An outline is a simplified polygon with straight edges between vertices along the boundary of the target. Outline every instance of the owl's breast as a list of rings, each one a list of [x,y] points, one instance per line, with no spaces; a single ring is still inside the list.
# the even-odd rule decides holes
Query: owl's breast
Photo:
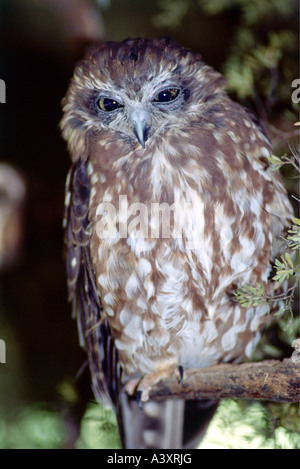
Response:
[[[143,201],[135,198],[131,192],[116,195],[113,189],[104,193],[100,202],[91,191],[91,254],[102,304],[113,334],[122,362],[128,374],[150,372],[160,367],[162,362],[178,363],[186,367],[208,366],[223,360],[232,360],[249,353],[257,339],[266,308],[246,312],[233,302],[230,293],[233,285],[256,281],[266,281],[269,271],[268,256],[270,248],[270,240],[267,231],[268,223],[260,222],[257,204],[251,208],[250,200],[244,200],[244,208],[233,201],[229,211],[227,201],[210,202],[194,189],[183,185],[173,189],[172,204],[162,200]],[[94,193],[96,195],[98,181],[95,180]],[[245,223],[246,214],[252,225]]]

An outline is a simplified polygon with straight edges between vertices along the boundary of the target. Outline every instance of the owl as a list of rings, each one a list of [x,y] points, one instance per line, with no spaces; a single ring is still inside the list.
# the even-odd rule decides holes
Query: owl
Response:
[[[64,222],[67,253],[67,270],[69,295],[77,321],[81,345],[86,349],[94,394],[100,402],[114,406],[117,412],[122,443],[125,448],[192,448],[203,434],[218,404],[213,401],[168,401],[160,403],[149,400],[151,386],[165,377],[176,374],[181,380],[184,369],[206,367],[223,362],[238,362],[249,359],[260,337],[262,328],[269,319],[267,304],[246,308],[234,301],[233,293],[239,285],[262,283],[270,296],[277,287],[271,276],[272,262],[282,248],[282,236],[293,213],[279,173],[271,171],[268,158],[271,154],[270,142],[258,120],[247,110],[227,97],[224,77],[203,62],[200,55],[180,46],[170,38],[136,38],[117,42],[108,42],[93,46],[76,68],[63,102],[62,135],[68,144],[72,165],[67,179]]]

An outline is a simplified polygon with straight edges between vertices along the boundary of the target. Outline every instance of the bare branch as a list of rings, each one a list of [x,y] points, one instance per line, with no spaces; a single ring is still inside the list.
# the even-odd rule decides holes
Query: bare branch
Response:
[[[265,400],[277,402],[300,402],[300,365],[287,358],[282,362],[277,360],[263,361],[258,363],[230,364],[221,364],[202,369],[195,369],[185,370],[184,375],[183,382],[179,383],[176,377],[164,380],[154,385],[150,393],[150,398],[155,400],[176,399],[194,400],[201,399],[211,399],[232,398]]]

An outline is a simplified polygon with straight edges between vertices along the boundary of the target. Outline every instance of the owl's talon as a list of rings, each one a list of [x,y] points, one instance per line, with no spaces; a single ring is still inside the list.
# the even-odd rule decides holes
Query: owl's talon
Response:
[[[136,401],[138,406],[141,411],[143,411],[142,402],[142,395],[143,391],[141,390],[137,390],[136,395]]]
[[[184,375],[184,370],[182,366],[180,365],[178,366],[179,378],[179,383],[182,384]]]

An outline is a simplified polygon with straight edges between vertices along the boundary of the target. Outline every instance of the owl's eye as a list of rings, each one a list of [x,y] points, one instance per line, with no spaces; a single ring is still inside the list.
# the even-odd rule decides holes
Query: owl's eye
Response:
[[[124,106],[115,100],[110,98],[100,98],[97,103],[99,107],[102,111],[110,112],[115,110],[121,107],[123,107]]]
[[[169,102],[174,100],[178,97],[180,90],[176,88],[169,88],[159,92],[155,97],[153,101],[156,102],[161,102],[161,103],[165,102]]]

